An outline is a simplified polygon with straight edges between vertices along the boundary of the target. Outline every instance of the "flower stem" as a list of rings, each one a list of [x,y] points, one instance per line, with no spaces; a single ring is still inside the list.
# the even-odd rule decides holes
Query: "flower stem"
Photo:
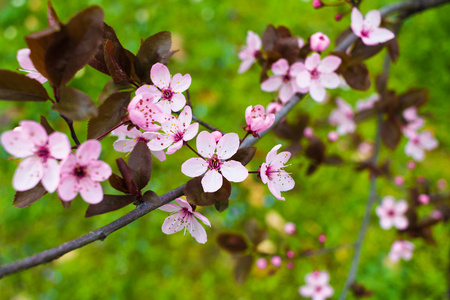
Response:
[[[203,159],[206,159],[201,155],[195,150],[186,142],[184,144],[190,149],[198,156]]]

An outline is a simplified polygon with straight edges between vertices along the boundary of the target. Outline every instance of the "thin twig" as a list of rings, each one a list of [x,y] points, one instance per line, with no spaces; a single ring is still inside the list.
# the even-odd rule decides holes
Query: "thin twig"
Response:
[[[79,146],[80,144],[73,126],[73,120],[70,119],[61,114],[60,115],[66,122],[67,123],[71,133],[71,136],[76,145]]]
[[[200,124],[206,128],[212,131],[219,131],[223,133],[222,131],[221,131],[217,128],[212,126],[205,122],[201,120],[193,114],[192,117],[192,119]]]

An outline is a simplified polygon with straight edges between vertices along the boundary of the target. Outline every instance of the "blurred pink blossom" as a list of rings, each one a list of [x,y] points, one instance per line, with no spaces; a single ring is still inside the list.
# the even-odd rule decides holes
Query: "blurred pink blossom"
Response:
[[[269,113],[266,115],[264,107],[261,105],[257,105],[253,107],[252,106],[248,106],[245,112],[245,118],[247,125],[243,129],[250,132],[254,135],[267,129],[274,123],[275,119],[275,114]]]
[[[267,268],[268,264],[267,260],[264,258],[261,258],[257,259],[256,263],[256,267],[261,270],[263,270]]]
[[[289,269],[293,269],[294,267],[294,263],[290,261],[286,263],[286,267]]]
[[[321,7],[324,6],[324,5],[321,0],[313,0],[312,3],[313,7],[316,8],[316,9]]]
[[[324,34],[320,32],[316,32],[318,33],[314,33],[310,38],[310,46],[311,50],[321,52],[325,51],[325,49],[329,46],[330,42],[330,40],[327,35]]]
[[[288,235],[293,235],[296,231],[296,225],[294,223],[290,222],[289,222],[285,224],[284,229],[285,233],[290,234]]]
[[[286,254],[286,257],[289,258],[293,258],[295,255],[294,251],[290,250],[288,250]]]
[[[394,179],[394,181],[395,185],[400,186],[402,186],[404,183],[404,178],[401,176],[396,176]]]
[[[405,215],[408,208],[407,202],[403,200],[396,201],[392,196],[387,196],[383,198],[381,205],[376,208],[376,213],[380,219],[380,226],[385,230],[389,229],[393,226],[400,230],[406,229],[408,225],[408,220]]]
[[[257,58],[261,56],[262,54],[260,50],[262,45],[260,37],[255,33],[251,31],[247,31],[246,47],[239,53],[239,57],[242,61],[239,68],[238,73],[243,73],[249,69],[251,65],[255,62]]]
[[[320,236],[319,234],[318,241],[323,244],[323,242],[324,244],[326,240],[326,236],[323,234],[321,234]]]
[[[407,166],[408,169],[412,170],[416,168],[416,163],[413,161],[408,161]]]
[[[277,267],[277,268],[281,266],[282,262],[282,260],[280,256],[274,256],[271,258],[271,262],[273,266]]]
[[[310,273],[305,276],[306,285],[300,287],[299,292],[301,296],[306,297],[311,297],[312,300],[323,300],[330,297],[334,294],[334,290],[329,284],[329,276],[328,272],[324,271],[315,271]]]
[[[353,119],[354,115],[352,107],[342,99],[338,98],[337,97],[336,102],[338,106],[336,109],[331,112],[329,119],[330,124],[333,125],[338,126],[337,131],[338,135],[344,135],[348,133],[353,133],[356,128],[356,124]]]
[[[310,127],[306,127],[304,130],[303,134],[306,138],[310,138],[313,137],[314,133],[313,129]]]
[[[400,259],[409,260],[412,258],[412,253],[414,249],[415,248],[413,243],[409,242],[410,241],[396,240],[392,245],[389,255],[389,260],[393,262],[398,262]]]
[[[266,111],[269,115],[270,113],[274,114],[278,112],[282,109],[283,106],[284,105],[279,102],[273,102],[269,103],[266,109]]]
[[[375,102],[379,101],[379,96],[380,95],[374,94],[369,97],[370,98],[359,100],[356,103],[356,110],[359,111],[370,109],[374,107]]]
[[[447,182],[446,180],[442,178],[443,179],[439,179],[437,183],[437,185],[438,189],[443,190],[447,187]]]
[[[186,233],[187,229],[191,235],[195,238],[197,242],[204,244],[207,240],[207,235],[205,230],[197,219],[201,220],[206,226],[211,226],[210,221],[206,217],[199,213],[194,211],[189,203],[185,200],[181,198],[174,199],[178,205],[173,203],[169,203],[160,207],[158,209],[171,213],[164,221],[162,228],[163,233],[168,234],[172,234],[184,229]]]
[[[28,77],[36,80],[42,84],[46,82],[48,80],[44,76],[37,71],[34,65],[31,60],[30,56],[31,50],[27,48],[23,49],[18,50],[17,55],[17,59],[19,63],[19,64],[22,68],[24,68],[19,71],[24,71],[28,73],[26,76]]]
[[[426,131],[422,131],[421,133],[412,133],[406,136],[410,139],[409,140],[405,147],[405,153],[412,158],[417,161],[423,161],[425,154],[425,150],[432,150],[437,148],[438,144],[437,140],[432,136],[430,132]]]
[[[428,204],[430,201],[430,197],[426,194],[420,194],[418,197],[418,201],[422,204]]]
[[[375,10],[369,11],[366,15],[365,20],[359,10],[355,6],[352,11],[351,18],[351,27],[353,32],[357,37],[361,38],[362,42],[367,45],[376,45],[391,40],[396,36],[392,32],[387,29],[379,27],[381,23],[381,15],[379,11]]]
[[[330,142],[334,142],[338,140],[339,138],[339,134],[335,131],[330,131],[328,134],[328,139]]]

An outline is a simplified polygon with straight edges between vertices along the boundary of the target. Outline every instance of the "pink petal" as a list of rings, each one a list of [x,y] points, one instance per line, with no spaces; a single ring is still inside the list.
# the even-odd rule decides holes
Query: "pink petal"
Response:
[[[305,285],[307,286],[304,286],[300,287],[299,292],[300,295],[304,297],[309,297],[313,296],[315,290],[313,286]]]
[[[161,63],[157,63],[152,66],[151,71],[151,79],[155,86],[156,86],[161,89],[169,87],[170,81],[170,73],[167,67]]]
[[[287,151],[283,151],[274,157],[270,164],[273,167],[278,169],[279,168],[283,167],[289,159],[291,155],[291,153]]]
[[[159,135],[148,143],[148,146],[151,151],[160,151],[170,146],[174,141],[173,136],[165,135],[161,134]]]
[[[216,170],[209,170],[204,176],[201,181],[203,188],[204,192],[214,192],[220,189],[223,183],[223,178],[221,174]]]
[[[375,45],[379,43],[383,43],[390,40],[394,38],[395,36],[392,32],[387,29],[383,28],[377,28],[377,29],[371,32],[368,38],[362,39],[365,44],[368,45]]]
[[[179,116],[178,119],[179,122],[183,123],[185,129],[192,121],[192,110],[190,106],[185,106],[183,110],[181,111]]]
[[[322,60],[317,68],[320,73],[329,73],[333,72],[338,68],[341,63],[342,59],[336,56],[330,55],[329,55]]]
[[[180,93],[174,93],[171,100],[172,101],[171,108],[172,111],[176,112],[181,110],[186,104],[186,99],[184,95]]]
[[[260,49],[262,44],[261,41],[260,37],[255,33],[251,31],[248,31],[247,34],[247,40],[246,38],[247,47],[255,50],[259,50]]]
[[[287,60],[283,58],[281,59],[280,59],[272,65],[271,69],[274,74],[280,76],[282,76],[288,73],[289,69],[289,64]]]
[[[186,141],[188,141],[194,138],[196,135],[199,129],[199,125],[198,123],[194,123],[190,125],[189,126],[185,132],[183,136],[183,140]]]
[[[260,168],[260,174],[259,172],[262,182],[266,185],[269,180],[268,175],[267,177],[266,173],[268,166],[268,164],[264,163],[263,163]]]
[[[80,187],[76,178],[76,177],[72,176],[68,176],[66,177],[62,177],[58,187],[58,195],[62,201],[70,201],[74,199],[78,193]]]
[[[34,79],[38,81],[38,82],[42,84],[46,82],[47,80],[47,78],[46,78],[40,74],[40,73],[36,71],[36,72],[31,71],[31,72],[26,75],[28,77],[32,79]]]
[[[88,140],[81,144],[78,148],[76,154],[78,160],[81,164],[86,165],[93,161],[97,160],[99,158],[101,151],[101,145],[99,141],[95,140]]]
[[[385,209],[387,210],[392,209],[395,207],[395,199],[391,196],[387,196],[383,198],[381,206]]]
[[[54,132],[49,136],[48,141],[48,146],[50,153],[54,158],[61,159],[61,160],[66,158],[70,153],[71,152],[71,148],[70,143],[68,138],[65,134],[58,132]]]
[[[157,158],[160,161],[164,161],[166,160],[166,156],[164,152],[165,151],[152,151],[152,153],[156,159]]]
[[[179,73],[178,73],[174,75],[172,79],[171,84],[172,91],[176,93],[180,93],[186,91],[189,87],[191,84],[191,77],[189,74],[185,74],[184,76]]]
[[[30,139],[34,145],[42,146],[47,144],[48,138],[48,136],[43,126],[36,122],[32,121],[21,121],[20,124],[21,130],[23,134],[26,138]]]
[[[115,151],[127,153],[132,151],[137,143],[137,141],[133,139],[119,139],[113,143],[113,147]]]
[[[37,156],[33,156],[23,160],[19,165],[14,174],[13,179],[13,188],[18,191],[23,191],[28,190],[36,186],[42,178],[44,174],[44,169],[41,160]]]
[[[355,7],[354,7],[352,11],[351,18],[351,27],[353,32],[356,36],[361,37],[361,32],[363,28],[364,19],[360,11]]]
[[[325,298],[331,297],[334,293],[334,289],[331,286],[327,285],[323,286],[322,285],[321,296]]]
[[[320,83],[323,87],[333,89],[338,87],[340,83],[340,81],[339,76],[335,73],[321,73],[319,76],[319,81]]]
[[[282,197],[280,192],[279,187],[278,185],[274,184],[274,182],[269,180],[268,183],[268,187],[270,191],[273,195],[274,196],[279,200],[284,201],[285,199],[286,198]]]
[[[311,80],[311,73],[308,71],[302,71],[297,75],[296,80],[296,84],[301,88],[307,88],[310,86]]]
[[[152,85],[143,85],[136,90],[135,94],[138,95],[145,95],[146,98],[154,98],[153,101],[155,104],[161,97],[162,93],[156,86]]]
[[[89,175],[92,181],[102,181],[106,180],[111,176],[112,172],[111,168],[106,162],[100,161],[95,161],[90,164],[89,169]]]
[[[66,159],[62,161],[60,165],[60,169],[61,177],[65,177],[63,176],[72,173],[77,163],[77,160],[75,156],[76,155],[70,154]]]
[[[252,115],[253,105],[252,107],[251,105],[247,107],[245,111],[245,116],[246,124],[250,126],[252,122],[252,118],[253,114]]]
[[[408,205],[406,201],[402,200],[401,200],[396,203],[395,210],[397,214],[403,214],[407,211],[408,207]]]
[[[94,181],[87,177],[86,177],[81,180],[79,184],[80,186],[79,190],[80,194],[84,201],[91,204],[95,204],[100,203],[103,199],[103,192],[102,187],[100,183],[96,181]]]
[[[295,185],[295,183],[291,176],[286,172],[282,170],[280,170],[273,180],[275,184],[276,184],[279,186],[279,190],[282,191],[287,191],[293,189]]]
[[[392,219],[388,218],[380,218],[380,226],[381,228],[386,230],[389,229],[393,226],[393,222]]]
[[[163,233],[168,234],[172,234],[181,230],[185,228],[184,217],[185,214],[181,211],[181,212],[173,214],[173,215],[167,217],[164,221],[162,228]]]
[[[163,114],[171,114],[172,110],[172,105],[171,101],[167,100],[161,100],[156,104],[161,110]],[[173,98],[176,94],[175,94],[171,97]]]
[[[394,218],[393,222],[396,228],[400,230],[406,229],[408,226],[408,221],[406,217],[402,216],[398,216]]]
[[[279,145],[274,146],[267,155],[266,158],[266,162],[269,164],[271,164],[273,159],[276,157],[278,149],[280,149],[282,145],[281,144],[277,144]]]
[[[167,203],[169,204],[166,204],[158,208],[159,209],[166,212],[175,212],[180,211],[180,207],[178,205],[171,203]]]
[[[186,209],[190,212],[192,212],[192,208],[190,204],[185,200],[181,198],[176,198],[175,200],[181,207]]]
[[[235,154],[239,148],[239,136],[235,133],[230,133],[223,135],[223,136],[219,141],[217,144],[217,155],[219,158],[224,160],[229,158]]]
[[[412,157],[415,160],[420,162],[421,160],[422,162],[425,156],[424,150],[416,146],[413,142],[410,141],[406,144],[405,149],[405,154]]]
[[[207,239],[207,235],[205,230],[201,224],[193,217],[191,215],[188,225],[188,229],[191,235],[195,238],[198,243],[202,243],[202,244],[206,243]]]
[[[42,179],[42,184],[46,190],[50,193],[51,193],[55,192],[59,184],[60,178],[60,167],[55,159],[47,159],[46,163],[42,165],[44,168],[43,172],[44,172]]]
[[[4,132],[1,136],[1,142],[6,151],[16,157],[20,158],[24,158],[30,156],[34,154],[35,149],[34,145],[31,140],[27,138],[23,135],[21,131],[11,131]]]
[[[255,61],[254,57],[253,59],[243,60],[241,63],[239,67],[238,72],[240,74],[246,72],[251,66]]]
[[[216,144],[215,139],[213,135],[206,131],[203,131],[198,134],[196,142],[197,150],[201,156],[209,158],[212,157],[214,153],[216,148]]]
[[[193,215],[199,219],[206,225],[211,227],[211,224],[209,220],[204,216],[198,212],[193,212]]]
[[[25,69],[26,70],[36,70],[36,69],[31,60],[30,57],[31,50],[27,48],[23,49],[18,50],[17,55],[17,59],[21,68]]]
[[[225,161],[222,165],[220,169],[220,171],[224,177],[228,180],[232,182],[241,182],[245,180],[248,176],[248,170],[239,162],[232,160],[228,161]]]
[[[178,150],[183,146],[183,142],[181,139],[180,141],[173,144],[172,146],[168,147],[167,151],[167,155],[168,153],[169,155],[174,153]]]
[[[297,63],[292,64],[290,68],[290,75],[294,77],[296,77],[299,73],[303,71],[307,71],[307,70],[304,64],[300,62],[295,62]]]
[[[438,145],[438,143],[436,139],[432,136],[430,132],[426,131],[423,131],[419,136],[419,141],[422,146],[425,150],[431,150],[435,149]]]
[[[381,23],[381,15],[379,11],[377,10],[370,10],[365,16],[364,22],[365,28],[371,30],[375,29],[379,27]]]
[[[204,159],[198,158],[191,158],[182,164],[181,169],[182,173],[190,177],[196,177],[201,175],[206,172],[208,168],[208,164]]]
[[[278,90],[280,87],[282,83],[282,78],[279,76],[270,76],[269,78],[264,81],[261,85],[261,89],[264,91],[268,92],[272,92]]]
[[[284,103],[288,102],[295,93],[295,90],[293,89],[291,84],[286,84],[286,83],[282,85],[282,86],[279,93],[279,99]]]
[[[325,89],[320,83],[318,80],[313,80],[311,81],[310,90],[310,94],[313,99],[318,102],[323,102],[325,99],[326,93]]]
[[[320,55],[317,53],[313,53],[313,54],[306,58],[305,62],[305,66],[308,71],[312,71],[318,67],[320,62]]]

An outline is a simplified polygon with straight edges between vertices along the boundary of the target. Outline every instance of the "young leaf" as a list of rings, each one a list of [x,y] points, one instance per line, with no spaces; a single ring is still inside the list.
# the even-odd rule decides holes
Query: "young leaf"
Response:
[[[245,239],[241,234],[233,233],[220,233],[217,237],[217,242],[219,246],[220,247],[225,250],[233,254],[239,253],[243,252],[248,249],[248,245]]]
[[[46,101],[50,98],[46,90],[37,80],[29,78],[26,75],[17,73],[7,70],[0,69],[0,100],[17,101]]]
[[[388,54],[392,62],[396,62],[398,58],[399,54],[399,46],[397,38],[394,38],[392,39],[386,43]]]
[[[387,118],[389,119],[384,120],[382,124],[381,131],[381,138],[383,142],[386,146],[392,150],[394,150],[397,146],[401,139],[402,135],[401,129],[396,121],[392,118]]]
[[[158,206],[162,204],[161,202],[162,202],[159,196],[154,192],[150,190],[144,193],[141,199],[142,202],[146,202],[151,203],[158,205]]]
[[[21,192],[16,192],[14,199],[13,205],[19,208],[22,208],[27,207],[34,203],[35,201],[39,200],[42,196],[46,194],[47,192],[40,182],[35,187],[29,190]]]
[[[126,194],[130,193],[126,184],[125,180],[116,174],[112,173],[112,174],[108,179],[108,180],[110,184],[113,188]]]
[[[259,226],[258,222],[254,219],[250,219],[245,225],[245,229],[244,227],[245,232],[252,243],[256,246],[269,237],[268,232],[264,229]]]
[[[351,50],[350,54],[352,61],[362,61],[367,59],[375,55],[381,51],[386,44],[387,43],[381,43],[376,45],[370,46],[367,45],[363,43],[361,39],[357,39],[352,50]]]
[[[262,44],[263,48],[266,52],[269,51],[273,51],[275,46],[275,44],[278,39],[278,32],[274,26],[270,24],[266,28],[262,35]]]
[[[86,218],[106,213],[117,210],[126,206],[134,202],[136,196],[130,195],[109,195],[105,194],[102,201],[97,204],[93,204],[89,205],[85,215]]]
[[[402,111],[412,106],[419,107],[425,104],[428,100],[428,90],[424,89],[411,89],[398,96],[399,109]]]
[[[229,159],[232,160],[233,160],[241,162],[244,166],[248,164],[253,158],[256,152],[256,147],[248,146],[246,147],[241,148]]]
[[[127,82],[121,81],[123,82],[114,82],[114,80],[111,80],[106,83],[97,99],[97,102],[102,103],[107,99],[113,94],[117,92],[131,88],[133,87]]]
[[[218,212],[222,212],[226,210],[228,208],[229,204],[229,200],[228,199],[225,201],[216,201],[214,204],[215,208]]]
[[[72,79],[75,74],[89,62],[92,56],[96,53],[98,46],[102,43],[103,29],[103,12],[101,8],[97,6],[93,6],[85,9],[79,13],[69,21],[67,25],[62,25],[59,31],[54,34],[45,52],[45,68],[48,76],[46,76],[55,86],[59,87],[64,85]]]
[[[253,256],[251,255],[247,255],[242,257],[237,257],[236,260],[234,268],[234,278],[237,284],[243,284],[246,280],[250,272],[253,265]]]
[[[132,174],[133,180],[139,190],[141,190],[147,185],[150,180],[152,168],[152,156],[150,151],[147,145],[144,141],[139,141],[134,148],[129,156],[128,165]]]
[[[140,79],[144,82],[151,83],[150,74],[150,70],[153,65],[158,62],[167,63],[167,60],[170,56],[170,49],[172,44],[171,37],[171,33],[167,31],[163,31],[155,34],[149,37],[141,43],[141,46],[136,56],[135,67],[136,73]]]
[[[117,59],[115,55],[114,43],[108,40],[107,40],[105,41],[104,42],[104,53],[105,63],[107,67],[109,73],[112,78],[115,82],[128,81],[130,80],[129,76],[126,71],[122,68]],[[131,70],[128,70],[128,74],[129,72]],[[130,69],[129,67],[128,65],[128,69]],[[125,55],[127,54],[122,53]]]
[[[352,62],[351,64],[346,66],[342,72],[342,74],[346,82],[351,88],[364,91],[369,89],[371,84],[368,70],[365,64],[361,62]]]
[[[46,78],[54,85],[54,84],[47,74],[45,59],[47,50],[55,34],[59,31],[60,27],[59,26],[55,26],[43,30],[39,32],[33,33],[25,36],[25,40],[30,50],[30,58],[32,61],[34,66],[39,73]]]
[[[324,161],[325,164],[330,165],[339,165],[343,164],[344,161],[343,160],[339,155],[335,154],[332,155],[328,156],[327,156]]]
[[[204,192],[203,187],[201,183],[202,176],[199,176],[188,181],[184,190],[185,195],[187,200],[191,203],[201,206],[207,206],[215,204],[216,201],[227,201],[231,194],[231,185],[229,181],[225,178],[223,178],[223,184],[221,188],[217,191],[213,193],[208,193]]]
[[[51,2],[52,1],[48,1],[47,3],[48,7],[48,23],[49,27],[58,26],[59,26],[62,24],[57,15],[55,11]]]
[[[325,158],[325,145],[319,138],[313,136],[313,137],[309,138],[309,144],[305,151],[306,156],[310,159],[316,164],[319,164],[323,162]]]
[[[135,196],[141,196],[140,190],[138,189],[137,188],[133,180],[132,172],[128,166],[122,158],[118,158],[120,159],[116,159],[116,162],[120,172],[122,175],[128,189],[129,193]]]
[[[52,109],[75,121],[80,121],[89,119],[98,115],[98,109],[91,98],[86,94],[81,91],[76,89],[72,87],[62,87],[60,95],[60,101],[52,106]]]
[[[40,123],[45,129],[48,135],[49,135],[55,131],[48,122],[46,118],[45,117],[41,115],[40,118]]]
[[[127,111],[126,109],[130,100],[130,96],[131,92],[118,92],[113,94],[105,100],[105,102],[98,107],[98,116],[91,119],[88,124],[88,133],[87,135],[88,139],[93,139],[110,130],[121,122],[121,118],[125,115]]]

